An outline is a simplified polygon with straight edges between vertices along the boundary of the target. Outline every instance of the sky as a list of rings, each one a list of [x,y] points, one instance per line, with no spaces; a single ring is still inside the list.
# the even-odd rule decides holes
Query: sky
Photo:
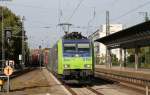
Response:
[[[62,27],[58,26],[59,23],[67,22],[73,24],[69,31],[75,31],[82,32],[82,34],[87,36],[91,34],[101,27],[99,26],[106,23],[106,11],[108,10],[110,13],[110,23],[114,24],[119,23],[119,24],[123,24],[123,27],[126,28],[142,22],[144,21],[144,14],[140,13],[141,12],[148,12],[150,15],[150,0],[13,0],[10,2],[1,2],[0,0],[0,5],[2,5],[6,6],[12,10],[16,15],[21,17],[25,16],[24,26],[27,33],[29,46],[32,48],[38,48],[41,44],[43,48],[46,47],[51,47],[56,43],[58,39],[64,35],[63,30],[62,32]]]

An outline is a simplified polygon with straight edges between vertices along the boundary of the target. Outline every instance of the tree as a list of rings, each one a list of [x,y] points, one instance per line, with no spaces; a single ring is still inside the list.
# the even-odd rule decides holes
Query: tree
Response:
[[[117,57],[116,54],[111,53],[113,54],[111,54],[112,60],[112,64],[115,65],[119,65],[119,62]]]
[[[9,55],[9,59],[12,59],[16,61],[14,62],[18,65],[16,66],[19,66],[19,62],[18,57],[20,53],[21,55],[21,45],[22,41],[20,40],[22,40],[21,35],[22,37],[22,23],[20,17],[15,15],[16,14],[12,13],[13,12],[6,7],[3,7],[3,17],[4,19],[3,20],[4,28],[9,27],[11,27],[12,31],[12,34],[13,36],[11,40],[11,45],[12,43],[11,48],[5,40],[5,50],[6,54],[5,59],[7,59]],[[2,16],[0,13],[0,33],[0,38],[1,39],[2,29]],[[0,6],[0,11],[1,14],[2,13],[2,6]],[[0,41],[0,46],[2,46],[1,41],[1,40]],[[1,48],[0,50],[1,52]]]

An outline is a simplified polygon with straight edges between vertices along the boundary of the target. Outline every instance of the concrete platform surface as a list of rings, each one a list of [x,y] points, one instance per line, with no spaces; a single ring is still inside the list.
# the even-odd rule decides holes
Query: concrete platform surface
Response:
[[[140,78],[148,80],[150,80],[150,69],[141,69],[135,70],[134,68],[122,67],[122,68],[118,66],[113,66],[110,68],[107,67],[107,69],[105,65],[96,65],[95,67],[95,71],[100,71],[112,73],[126,75],[130,77]]]
[[[5,92],[4,94],[4,92],[0,92],[0,95],[70,95],[70,94],[61,84],[52,74],[45,69],[39,70],[41,69],[37,69],[35,70],[30,72],[15,78],[11,80],[11,86],[9,94]]]

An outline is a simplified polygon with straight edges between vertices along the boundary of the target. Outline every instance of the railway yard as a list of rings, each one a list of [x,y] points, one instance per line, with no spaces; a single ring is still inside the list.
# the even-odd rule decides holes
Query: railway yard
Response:
[[[150,95],[150,17],[149,12],[150,6],[150,0],[0,0],[0,95]],[[145,18],[143,19],[139,18],[139,14]]]
[[[1,92],[0,95],[144,95],[145,91],[141,92],[140,90],[131,88],[123,85],[121,83],[108,80],[96,77],[97,78],[92,79],[91,83],[89,84],[65,84],[60,81],[52,74],[45,68],[42,68],[42,70],[38,68],[37,68],[33,70],[25,73],[19,76],[12,78],[10,84],[11,82],[11,86],[9,94],[5,93],[6,92]]]

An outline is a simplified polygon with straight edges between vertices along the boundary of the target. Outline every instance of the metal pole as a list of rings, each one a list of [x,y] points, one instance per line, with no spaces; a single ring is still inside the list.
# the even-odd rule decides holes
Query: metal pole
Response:
[[[110,29],[109,16],[109,11],[106,11],[106,35],[107,37],[110,33]]]
[[[112,50],[108,49],[108,60],[109,68],[113,67],[112,66],[112,62],[111,55],[111,51]]]
[[[39,57],[40,69],[41,71],[41,44],[39,47]]]
[[[7,93],[9,93],[10,87],[10,78],[11,77],[7,76],[8,80],[7,81]]]
[[[138,68],[139,60],[139,48],[137,46],[135,49],[135,70],[139,69]]]
[[[40,59],[40,71],[41,69],[41,48],[40,51],[40,57],[39,55]]]
[[[126,52],[127,51],[125,47],[124,50],[124,67],[126,67],[127,63]]]
[[[146,95],[149,95],[149,89],[147,85],[146,86]]]
[[[145,20],[146,22],[149,21],[148,12],[145,12]]]
[[[106,11],[106,35],[107,37],[110,33],[110,29],[109,18],[109,11]],[[105,63],[106,61],[105,65],[106,63],[106,67],[111,66],[111,64],[109,64],[109,54],[107,53],[110,53],[110,49],[108,49],[107,45],[106,47],[106,56]]]
[[[140,14],[144,14],[144,20],[145,22],[149,21],[148,12],[139,12]]]
[[[5,48],[4,41],[4,19],[3,6],[2,7],[2,30],[1,28],[2,34],[1,33],[2,39],[2,72],[4,68],[4,66],[5,62],[4,64],[5,60],[5,53],[4,46]]]
[[[120,68],[122,68],[122,48],[120,48]]]
[[[24,46],[24,21],[25,19],[23,15],[22,22],[22,67],[24,64],[25,60],[25,56],[24,53],[25,55],[24,49],[25,51]]]

